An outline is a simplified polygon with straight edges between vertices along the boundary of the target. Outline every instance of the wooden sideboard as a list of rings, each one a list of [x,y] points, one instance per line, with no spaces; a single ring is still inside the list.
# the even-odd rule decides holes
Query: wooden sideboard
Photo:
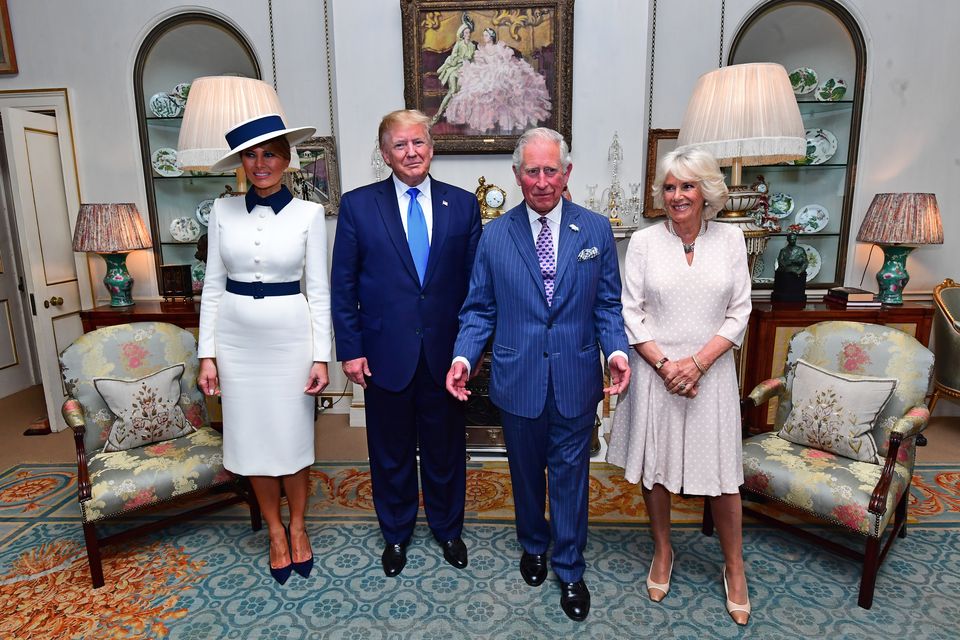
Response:
[[[823,321],[844,320],[892,326],[913,336],[926,347],[929,343],[934,311],[932,303],[909,302],[898,306],[885,306],[878,308],[849,308],[819,301],[802,304],[787,304],[755,301],[748,327],[745,349],[740,368],[741,389],[744,397],[761,381],[782,375],[790,339],[797,333],[808,326]],[[754,430],[765,431],[773,428],[778,403],[774,400],[753,410],[752,414],[745,417]]]
[[[84,332],[88,332],[101,327],[133,322],[156,321],[171,323],[186,329],[196,329],[199,325],[199,313],[200,305],[198,301],[177,302],[139,301],[129,307],[113,307],[105,305],[81,311],[80,316]]]

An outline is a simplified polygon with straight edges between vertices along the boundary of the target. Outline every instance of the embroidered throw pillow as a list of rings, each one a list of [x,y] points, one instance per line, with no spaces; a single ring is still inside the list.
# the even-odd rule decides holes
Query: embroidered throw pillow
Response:
[[[181,396],[180,381],[184,371],[184,364],[179,363],[139,379],[132,380],[97,378],[93,380],[94,386],[116,418],[110,430],[103,451],[108,452],[125,450],[179,437],[195,431],[178,404]]]
[[[778,435],[788,441],[830,452],[840,456],[866,462],[879,463],[876,444],[872,432],[876,418],[897,387],[897,379],[880,378],[843,374],[825,370],[800,359],[796,366],[792,389],[792,408]]]

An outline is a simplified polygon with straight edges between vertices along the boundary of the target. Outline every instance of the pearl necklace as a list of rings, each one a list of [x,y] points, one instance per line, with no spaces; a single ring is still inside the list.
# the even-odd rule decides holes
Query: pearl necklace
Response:
[[[707,223],[705,219],[702,219],[699,231],[692,241],[689,243],[684,243],[681,238],[681,243],[685,254],[693,253],[695,248],[696,239],[705,232]],[[672,220],[668,217],[666,222],[669,233],[679,238],[679,236],[676,232]]]

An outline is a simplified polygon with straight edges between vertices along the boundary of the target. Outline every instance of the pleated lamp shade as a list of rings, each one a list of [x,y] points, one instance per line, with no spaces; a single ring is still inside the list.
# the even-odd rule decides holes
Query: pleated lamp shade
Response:
[[[678,147],[695,146],[705,149],[716,157],[721,166],[728,166],[738,159],[745,165],[772,164],[804,157],[806,152],[806,139],[804,126],[788,75],[781,65],[773,63],[751,63],[724,67],[700,76],[689,101],[678,138]]]
[[[123,253],[135,250],[152,248],[152,240],[134,203],[95,203],[93,204],[81,204],[73,239],[73,250],[80,252],[113,253]]]
[[[262,115],[278,114],[288,122],[275,90],[268,84],[260,80],[236,76],[207,76],[193,80],[186,104],[179,134],[178,149],[178,159],[183,169],[206,171],[230,150],[225,138],[225,133],[240,123]],[[300,165],[296,150],[292,149],[289,170],[299,169]]]
[[[893,244],[903,244],[914,245],[943,243],[943,231],[940,213],[935,194],[929,193],[881,193],[875,195],[863,220],[856,239],[862,242],[869,242],[882,245]]]

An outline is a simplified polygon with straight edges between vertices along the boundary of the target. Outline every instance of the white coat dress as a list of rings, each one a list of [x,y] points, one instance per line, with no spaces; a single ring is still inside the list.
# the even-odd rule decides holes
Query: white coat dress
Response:
[[[211,212],[208,228],[208,257],[201,305],[198,356],[216,358],[221,392],[223,417],[224,467],[240,475],[280,476],[294,473],[314,463],[314,398],[303,393],[313,361],[330,362],[332,347],[326,233],[323,206],[295,198],[276,214],[270,207],[258,205],[248,213],[244,197],[217,198]],[[226,278],[237,281],[269,283],[303,281],[301,294],[260,298],[226,292]]]

